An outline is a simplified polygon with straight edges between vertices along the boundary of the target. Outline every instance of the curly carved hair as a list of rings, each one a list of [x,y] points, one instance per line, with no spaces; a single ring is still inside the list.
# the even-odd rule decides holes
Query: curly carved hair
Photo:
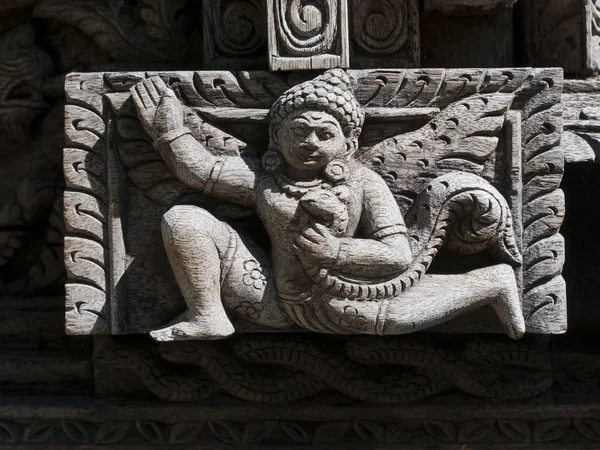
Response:
[[[345,71],[341,69],[331,69],[316,78],[297,85],[282,94],[273,105],[270,111],[271,122],[270,127],[271,136],[274,138],[282,121],[294,111],[305,109],[320,110],[333,116],[339,123],[346,138],[355,140],[360,135],[365,117],[364,111],[356,99],[354,95],[350,80]]]

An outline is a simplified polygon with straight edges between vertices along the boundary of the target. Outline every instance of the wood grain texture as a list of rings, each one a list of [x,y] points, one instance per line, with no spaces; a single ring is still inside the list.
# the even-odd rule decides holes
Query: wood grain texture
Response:
[[[324,69],[338,67],[349,67],[348,10],[347,0],[321,0],[308,4],[303,4],[298,0],[267,0],[268,35],[269,49],[269,66],[271,70],[291,70]]]
[[[600,150],[600,83],[594,80],[566,80],[563,97],[564,109],[565,132],[562,143],[565,150],[565,156],[566,162],[588,162],[595,161]]]
[[[66,227],[65,242],[65,265],[69,280],[66,285],[66,331],[71,334],[97,334],[110,333],[111,318],[108,299],[109,291],[110,252],[108,224],[109,220],[108,172],[107,167],[106,126],[101,95],[93,91],[88,91],[86,83],[85,77],[73,73],[66,81],[66,89],[70,104],[65,107],[65,131],[67,146],[64,151],[64,164],[66,187],[64,198],[64,211]]]
[[[413,200],[432,178],[456,167],[478,174],[503,191],[517,189],[519,165],[508,160],[507,147],[522,151],[522,246],[526,260],[523,271],[524,306],[530,331],[554,333],[564,331],[564,286],[560,273],[564,256],[562,239],[557,233],[562,220],[564,200],[558,187],[562,173],[564,157],[558,144],[562,130],[562,107],[560,103],[562,84],[560,71],[549,69],[465,69],[450,70],[429,69],[425,70],[381,70],[349,71],[358,102],[372,112],[365,125],[363,154],[384,177],[402,208],[409,208]],[[256,148],[265,145],[264,136],[264,114],[255,112],[267,109],[288,87],[298,83],[297,74],[206,72],[173,72],[160,74],[163,79],[172,85],[185,107],[186,122],[194,138],[216,154],[233,155],[255,154]],[[127,93],[131,87],[151,74],[135,73],[80,74],[91,87],[102,81],[102,89],[117,116],[116,125],[120,156],[130,179],[153,204],[161,206],[163,212],[180,199],[203,201],[194,190],[181,185],[170,173],[148,141],[137,120]],[[453,117],[460,121],[461,104],[489,108],[489,123],[494,125],[480,141],[467,146],[475,159],[455,166],[444,160],[445,151],[452,153],[461,148],[459,131],[447,128]],[[377,157],[385,145],[386,124],[390,117],[402,117],[405,123],[432,123],[441,126],[429,139],[423,130],[403,134],[394,142],[384,165],[377,165]],[[393,149],[407,145],[418,136],[428,139],[428,163],[423,167],[422,156],[409,150],[402,161],[394,162]],[[129,268],[128,297],[137,298],[135,293],[141,276],[150,277],[158,267],[154,261],[145,267]],[[511,119],[513,132],[509,133],[510,147],[502,133],[507,101],[511,109],[520,113],[521,121]],[[139,317],[151,312],[155,325],[162,316],[160,303],[150,309],[149,304],[134,313]],[[242,113],[232,114],[233,110],[248,111],[251,127],[243,127]],[[133,322],[129,326],[137,332],[148,331],[148,324]],[[225,215],[230,217],[243,211],[220,205]],[[488,149],[499,143],[503,156],[499,159]],[[74,89],[70,97],[85,97],[81,89]],[[228,133],[229,124],[235,125],[236,139]],[[202,110],[211,106],[211,116],[203,118]],[[143,261],[145,250],[141,249],[136,261]],[[395,177],[388,174],[401,162]],[[93,104],[98,95],[85,94]],[[510,170],[514,180],[505,185]],[[134,242],[133,235],[125,235],[124,240]],[[163,298],[176,300],[177,295],[168,294]],[[416,179],[408,175],[407,169],[415,171]],[[474,331],[478,328],[472,322],[468,329]],[[411,119],[410,110],[414,108],[416,114]],[[390,116],[382,111],[395,111]],[[132,302],[126,308],[136,308]]]

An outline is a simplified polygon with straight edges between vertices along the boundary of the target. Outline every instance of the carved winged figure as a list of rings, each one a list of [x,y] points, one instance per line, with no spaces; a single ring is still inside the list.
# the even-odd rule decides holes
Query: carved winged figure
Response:
[[[353,94],[350,79],[343,70],[335,69],[291,88],[278,98],[270,110],[269,147],[260,157],[219,155],[208,150],[185,125],[183,104],[161,78],[154,76],[138,83],[130,89],[141,123],[170,170],[184,184],[206,195],[255,209],[271,240],[270,255],[241,233],[200,206],[174,205],[163,217],[161,229],[168,258],[188,309],[163,328],[150,332],[157,341],[225,338],[235,331],[226,311],[266,327],[285,328],[294,325],[322,333],[395,335],[413,332],[437,325],[482,306],[492,306],[507,333],[516,340],[526,332],[514,268],[521,258],[515,239],[510,211],[504,197],[489,183],[475,174],[454,171],[435,178],[422,190],[404,216],[384,179],[363,164],[356,155],[365,113]],[[488,251],[495,263],[460,274],[436,274],[426,273],[441,246],[463,255]]]

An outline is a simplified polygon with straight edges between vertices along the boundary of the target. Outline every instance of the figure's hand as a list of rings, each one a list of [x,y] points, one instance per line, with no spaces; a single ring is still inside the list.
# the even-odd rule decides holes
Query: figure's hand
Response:
[[[305,227],[297,237],[295,243],[295,249],[298,256],[304,263],[309,263],[315,265],[320,268],[332,268],[336,261],[340,250],[340,239],[334,236],[326,226],[319,223]]]
[[[146,132],[153,141],[157,139],[169,131],[173,131],[183,127],[184,123],[183,107],[173,91],[167,87],[163,80],[159,76],[154,76],[138,83],[130,89],[131,94],[138,113],[138,116]]]

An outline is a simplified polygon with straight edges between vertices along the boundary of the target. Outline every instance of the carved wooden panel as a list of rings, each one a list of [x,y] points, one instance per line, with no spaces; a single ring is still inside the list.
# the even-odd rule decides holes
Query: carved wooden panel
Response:
[[[407,68],[418,67],[420,62],[419,19],[419,9],[418,0],[350,0],[351,62],[353,68],[386,67]]]
[[[598,49],[600,41],[600,10],[595,0],[524,0],[519,3],[520,10],[523,17],[522,21],[526,55],[526,64],[560,66],[568,74],[589,74],[600,69],[600,53]]]
[[[514,51],[515,45],[513,29],[513,20],[514,12],[512,8],[501,7],[484,14],[463,14],[451,16],[437,12],[429,15],[424,15],[421,19],[421,62],[424,67],[509,67],[514,65]]]
[[[565,86],[565,91],[563,97],[564,107],[565,132],[562,143],[565,150],[565,158],[567,162],[587,162],[595,160],[600,151],[600,82],[593,80],[567,80]]]
[[[367,120],[360,140],[362,159],[384,178],[403,212],[410,208],[417,194],[434,178],[459,168],[489,181],[506,196],[525,263],[516,273],[521,282],[523,310],[529,332],[558,333],[565,329],[565,286],[560,274],[564,258],[564,242],[558,231],[564,215],[564,200],[559,187],[565,159],[559,142],[562,133],[561,72],[555,69],[464,70],[425,70],[349,71],[358,101],[365,109]],[[68,187],[65,194],[67,289],[67,329],[71,334],[145,333],[181,311],[182,301],[162,247],[159,231],[160,220],[168,208],[176,202],[202,204],[232,221],[246,216],[248,212],[224,203],[210,206],[199,193],[182,185],[169,172],[138,123],[129,88],[152,74],[140,73],[71,74],[67,80],[65,175]],[[266,144],[266,118],[268,109],[281,93],[298,82],[297,76],[254,72],[164,72],[159,75],[171,85],[186,107],[186,120],[200,142],[212,151],[251,155]],[[440,329],[468,331],[500,331],[496,319],[482,312],[454,320]],[[486,128],[467,140],[455,123]],[[235,326],[240,330],[257,329],[242,322]],[[490,118],[478,122],[478,113]],[[252,221],[240,221],[251,227]]]
[[[267,68],[267,14],[264,0],[218,0],[203,2],[204,59],[205,67],[209,69],[227,68],[262,69]]]
[[[267,0],[267,6],[269,37],[269,66],[271,70],[321,69],[349,66],[348,15],[348,9],[347,0],[319,0],[314,2],[306,3],[299,0]]]

